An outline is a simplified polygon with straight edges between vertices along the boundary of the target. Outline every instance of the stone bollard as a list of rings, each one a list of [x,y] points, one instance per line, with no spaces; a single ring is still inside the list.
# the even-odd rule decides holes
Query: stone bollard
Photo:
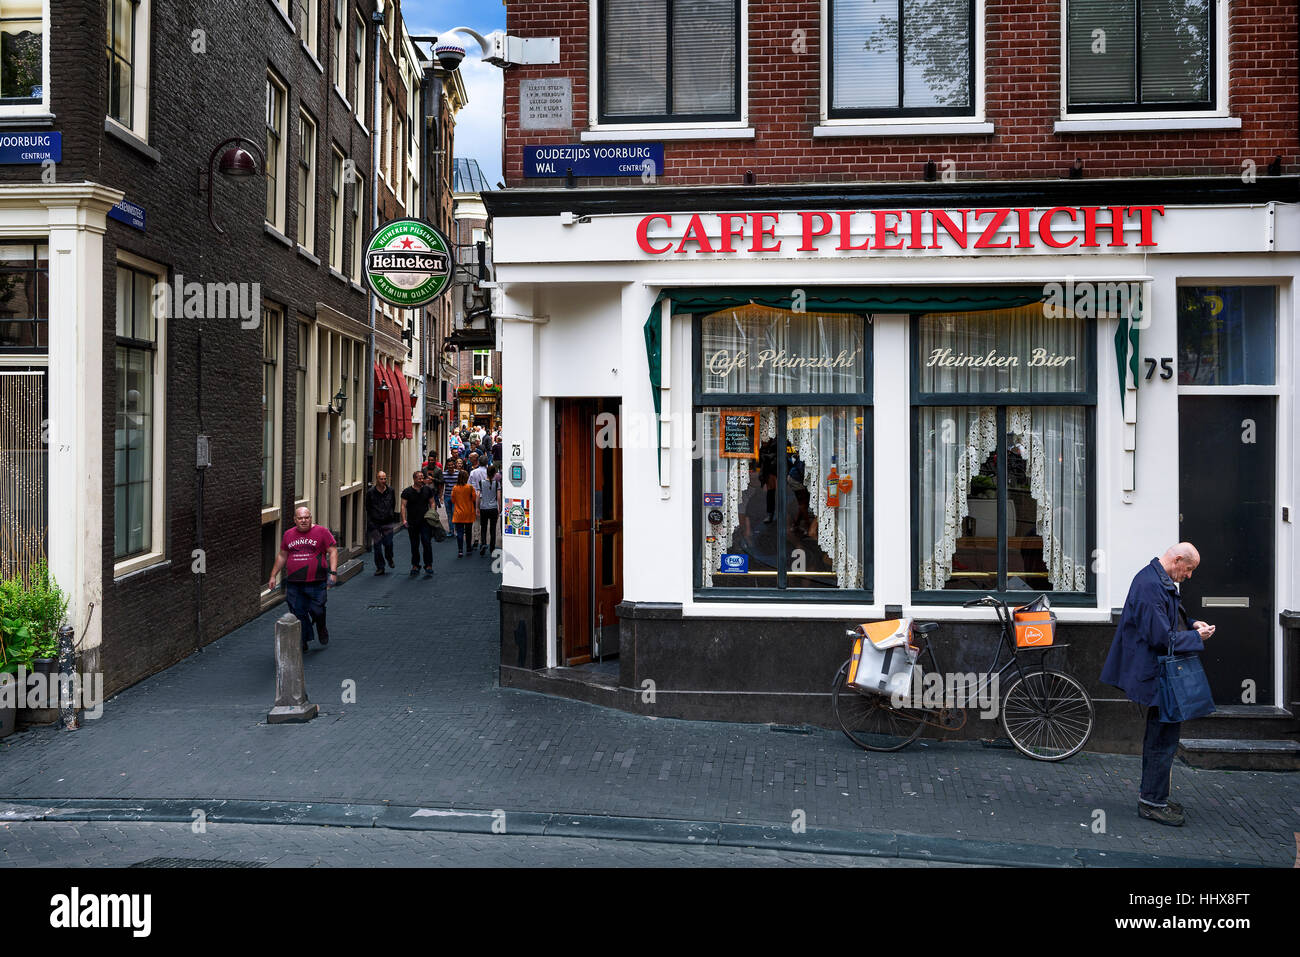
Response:
[[[301,642],[301,623],[294,615],[286,613],[277,620],[275,627],[275,650],[277,689],[275,706],[268,712],[267,723],[302,723],[317,717],[318,705],[309,702],[306,694]]]
[[[80,722],[78,714],[80,682],[75,669],[74,629],[65,625],[58,630],[59,646],[58,664],[59,676],[59,703],[61,725],[64,730],[73,731],[80,729]]]

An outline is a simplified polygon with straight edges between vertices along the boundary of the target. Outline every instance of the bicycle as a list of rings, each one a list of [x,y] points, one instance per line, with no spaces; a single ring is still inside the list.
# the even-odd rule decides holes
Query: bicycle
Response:
[[[1042,647],[1017,647],[1014,638],[1014,609],[992,595],[966,602],[963,607],[993,607],[1000,623],[1000,636],[993,659],[966,702],[978,697],[1010,670],[1014,677],[1000,701],[999,717],[1008,738],[1021,753],[1038,760],[1061,762],[1083,749],[1093,730],[1095,713],[1092,701],[1083,685],[1069,672],[1045,666],[1046,654],[1068,646],[1060,643]],[[927,725],[954,732],[965,726],[967,708],[945,698],[941,706],[926,706],[926,700],[914,701],[914,692],[924,684],[922,657],[928,658],[931,674],[943,675],[928,635],[939,629],[939,622],[916,623],[905,636],[901,629],[904,619],[894,620],[895,633],[875,641],[862,630],[852,629],[846,634],[885,653],[905,646],[910,667],[899,673],[908,675],[909,697],[866,690],[848,683],[852,658],[839,668],[832,689],[832,706],[841,730],[852,742],[868,751],[887,752],[899,751],[920,736]],[[1021,665],[1021,656],[1038,652],[1038,661]],[[997,667],[1006,652],[1010,658]]]

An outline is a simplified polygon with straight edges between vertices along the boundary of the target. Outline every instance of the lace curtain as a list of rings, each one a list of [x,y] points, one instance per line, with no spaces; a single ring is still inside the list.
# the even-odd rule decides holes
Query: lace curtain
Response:
[[[717,457],[716,438],[719,426],[719,416],[717,410],[707,410],[700,415],[701,440],[705,445],[702,491],[706,494],[723,493],[722,506],[706,506],[704,510],[707,530],[701,553],[704,587],[713,587],[713,575],[719,571],[721,555],[729,550],[732,532],[740,525],[742,499],[756,482],[756,460]],[[760,444],[776,438],[776,409],[760,410]],[[719,525],[708,524],[707,514],[714,507],[719,507],[723,514],[723,522]],[[762,490],[754,489],[755,494],[763,494]],[[715,538],[713,542],[706,541],[709,536]],[[775,587],[776,581],[773,577],[770,584]]]
[[[713,313],[702,320],[702,390],[706,393],[826,393],[835,394],[862,391],[864,363],[863,322],[857,315],[799,313],[755,305],[748,305]]]
[[[798,462],[803,463],[802,481],[798,476],[788,476],[791,497],[800,486],[808,491],[808,509],[816,524],[816,549],[804,548],[805,570],[822,570],[814,566],[823,555],[829,558],[836,577],[834,588],[862,588],[860,528],[862,503],[868,492],[867,477],[862,471],[861,410],[854,408],[796,408],[790,408],[787,426],[787,443],[795,448]],[[836,458],[836,474],[852,478],[852,490],[838,495],[839,507],[826,507],[827,481],[832,464],[832,457]],[[796,535],[788,531],[787,536],[792,549],[801,547]],[[805,580],[807,584],[817,584],[816,580]]]

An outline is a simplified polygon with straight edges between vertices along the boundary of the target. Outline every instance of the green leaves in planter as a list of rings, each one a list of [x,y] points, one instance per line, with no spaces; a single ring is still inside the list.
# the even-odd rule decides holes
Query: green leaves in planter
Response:
[[[19,666],[29,666],[33,658],[55,658],[58,654],[58,630],[65,618],[69,598],[54,581],[43,559],[29,571],[29,585],[17,576],[0,582],[0,673],[16,671]]]

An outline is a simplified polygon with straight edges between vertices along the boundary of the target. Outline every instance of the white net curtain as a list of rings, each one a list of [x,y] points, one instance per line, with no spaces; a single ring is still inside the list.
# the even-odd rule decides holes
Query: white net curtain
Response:
[[[919,389],[921,393],[1076,393],[1086,389],[1085,324],[1071,320],[1047,320],[1038,306],[985,312],[926,316],[919,321]],[[1022,460],[1034,509],[1032,536],[1041,537],[1041,555],[1052,591],[1085,591],[1088,563],[1087,544],[1088,408],[1083,406],[1038,406],[1025,404],[1006,408],[1008,468],[1017,456]],[[954,574],[954,558],[971,508],[971,483],[999,447],[996,411],[993,407],[923,406],[918,408],[919,448],[918,477],[918,586],[923,590],[944,589]],[[1022,537],[1027,531],[1029,515],[1014,516],[1014,503],[1008,501],[1010,536],[1018,516]],[[1037,587],[1042,578],[1013,582],[1010,587]]]

